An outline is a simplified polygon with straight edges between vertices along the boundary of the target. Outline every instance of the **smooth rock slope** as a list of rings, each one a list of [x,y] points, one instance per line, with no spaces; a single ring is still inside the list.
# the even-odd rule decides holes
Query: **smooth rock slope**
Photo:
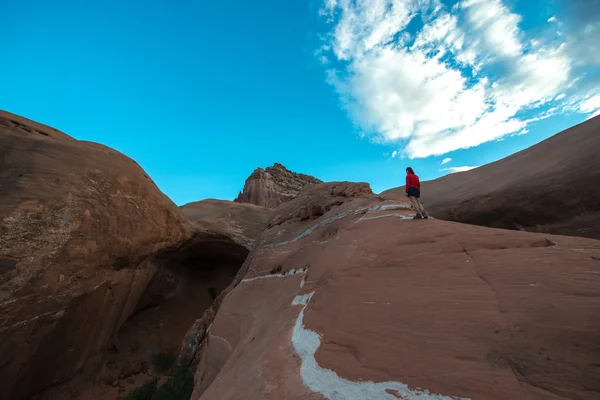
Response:
[[[57,130],[6,112],[0,112],[0,399],[43,398],[74,398],[89,382],[110,383],[118,393],[126,388],[122,384],[136,375],[152,353],[178,347],[185,332],[236,274],[265,224],[270,211],[253,205],[206,202],[187,205],[180,209],[164,195],[136,162],[113,149],[94,143],[79,141]],[[115,398],[114,394],[101,392],[90,398]]]
[[[61,132],[3,111],[0,117],[0,292],[0,398],[22,398],[67,381],[79,372],[99,362],[100,353],[108,344],[120,325],[135,308],[136,303],[158,266],[148,256],[183,242],[191,235],[191,226],[171,201],[159,191],[155,184],[133,160],[107,147],[94,143],[78,141]]]
[[[600,242],[596,240],[486,228],[436,220],[413,220],[407,202],[383,201],[371,194],[367,184],[333,183],[310,187],[288,203],[279,207],[233,283],[187,334],[181,353],[193,357],[197,366],[193,399],[460,399],[596,399],[600,397]]]
[[[431,181],[423,183],[422,200],[426,208],[438,218],[485,226],[578,236],[600,239],[600,117],[595,117],[560,133],[527,149],[495,162],[470,171],[453,174]],[[385,197],[404,196],[404,186],[381,193]]]
[[[289,170],[280,164],[276,163],[274,165],[265,169],[257,168],[246,180],[243,190],[234,201],[244,203],[250,203],[261,206],[270,208],[274,208],[292,199],[303,189],[311,185],[317,184],[323,182],[318,179],[304,174],[295,173]]]

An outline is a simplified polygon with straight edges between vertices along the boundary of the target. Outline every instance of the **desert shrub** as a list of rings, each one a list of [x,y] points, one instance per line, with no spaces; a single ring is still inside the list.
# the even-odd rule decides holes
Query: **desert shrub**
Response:
[[[168,374],[168,378],[164,384],[157,390],[152,399],[153,400],[190,400],[194,385],[193,373],[190,371],[186,362],[181,362],[178,367]]]
[[[163,355],[158,358],[159,362],[154,365],[158,364],[168,371],[165,383],[159,387],[157,387],[158,378],[154,378],[135,389],[127,393],[121,400],[189,400],[193,391],[194,383],[193,371],[188,368],[189,363],[185,360],[179,363],[176,368],[172,368],[175,361],[174,357],[168,368],[165,368],[170,364],[166,361],[171,361],[171,356],[167,357],[170,353],[157,353]]]

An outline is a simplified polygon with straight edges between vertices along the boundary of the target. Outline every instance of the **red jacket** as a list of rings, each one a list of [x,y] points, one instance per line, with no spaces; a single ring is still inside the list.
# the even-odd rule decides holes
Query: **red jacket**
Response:
[[[406,190],[405,188],[406,193],[408,193],[408,189],[411,188],[415,188],[420,189],[420,182],[418,177],[416,174],[408,173],[406,176]]]

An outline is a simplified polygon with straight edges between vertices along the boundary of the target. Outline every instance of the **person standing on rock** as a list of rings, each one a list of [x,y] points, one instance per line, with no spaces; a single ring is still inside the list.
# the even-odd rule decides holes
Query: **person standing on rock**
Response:
[[[413,205],[417,213],[413,219],[417,219],[428,218],[423,206],[420,201],[420,180],[411,167],[406,167],[406,192],[407,196]]]

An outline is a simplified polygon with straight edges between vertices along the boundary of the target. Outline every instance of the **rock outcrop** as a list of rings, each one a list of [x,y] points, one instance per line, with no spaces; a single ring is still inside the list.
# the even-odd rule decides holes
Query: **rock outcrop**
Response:
[[[169,358],[175,356],[186,332],[194,322],[214,301],[222,290],[231,283],[266,224],[272,210],[258,206],[211,199],[190,203],[179,208],[184,216],[194,224],[194,236],[180,247],[170,249],[155,257],[159,267],[137,304],[136,309],[120,329],[115,339],[119,349],[112,348],[105,352],[103,369],[96,383],[85,387],[77,393],[80,399],[115,399],[160,375],[157,370],[156,357]],[[56,394],[55,399],[72,397],[69,389]]]
[[[193,357],[197,366],[193,399],[220,400],[241,398],[280,399],[568,399],[597,399],[600,395],[600,318],[600,242],[596,240],[486,228],[436,220],[414,220],[406,201],[385,201],[371,194],[366,184],[334,183],[308,187],[296,199],[279,207],[235,279],[187,335],[181,354]]]
[[[198,229],[213,232],[219,232],[249,250],[253,248],[256,240],[265,228],[273,210],[267,208],[245,203],[237,203],[228,201],[211,199],[189,203],[179,207],[186,218],[195,224]]]
[[[180,358],[195,368],[193,399],[396,399],[597,399],[600,395],[600,290],[600,240],[486,228],[433,219],[413,221],[409,203],[396,190],[375,197],[367,183],[328,183],[275,166],[253,173],[236,202],[207,200],[176,207],[133,160],[103,145],[76,140],[58,130],[0,111],[0,399],[45,398],[113,399],[157,374],[150,358],[179,350]],[[589,149],[597,148],[598,118],[510,158],[471,172],[424,184],[425,199],[441,197],[451,184],[457,192],[450,218],[467,220],[469,206],[480,215],[470,222],[506,227],[512,219],[529,229],[580,230],[568,217],[590,225],[598,210],[598,162]],[[580,197],[561,198],[567,181]],[[564,213],[551,219],[549,210]],[[540,204],[549,207],[535,214]]]
[[[106,146],[77,140],[57,130],[6,112],[0,114],[0,399],[16,399],[40,396],[47,398],[74,398],[79,390],[92,380],[113,384],[117,393],[125,390],[122,384],[139,373],[151,354],[178,347],[185,332],[235,276],[267,220],[270,210],[251,205],[209,201],[189,204],[180,209],[163,194],[135,161]],[[116,394],[100,388],[91,398],[115,398]]]
[[[423,182],[422,200],[426,208],[438,218],[485,226],[578,236],[600,239],[600,157],[597,152],[600,147],[600,117],[596,117],[566,130],[538,144],[506,158],[470,171],[453,174],[428,182]],[[381,193],[383,197],[404,196],[404,187]]]
[[[322,183],[319,179],[303,174],[295,173],[289,170],[280,164],[276,163],[274,165],[265,169],[257,168],[246,180],[243,190],[235,200],[235,202],[244,203],[249,203],[270,208],[275,208],[295,197],[301,191],[305,188],[311,185]]]
[[[0,118],[0,259],[0,398],[23,398],[68,380],[91,365],[98,363],[101,352],[108,344],[121,324],[135,308],[138,299],[152,278],[157,266],[148,256],[185,242],[192,235],[192,226],[169,199],[161,193],[154,183],[134,161],[112,149],[98,144],[76,140],[61,132],[8,113],[1,113]]]

